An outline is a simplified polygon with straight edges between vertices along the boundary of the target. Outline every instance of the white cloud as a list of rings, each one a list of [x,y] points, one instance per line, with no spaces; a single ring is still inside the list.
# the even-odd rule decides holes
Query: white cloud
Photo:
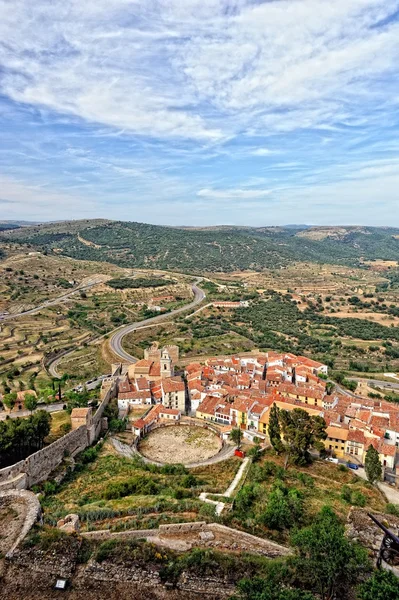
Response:
[[[197,191],[197,196],[210,199],[223,200],[231,200],[238,199],[243,200],[247,199],[262,198],[269,196],[272,192],[272,190],[260,189],[242,189],[238,188],[234,189],[209,189],[205,188]]]
[[[189,207],[202,212],[201,220],[230,220],[230,207],[243,221],[253,217],[248,207],[268,198],[279,208],[269,212],[263,221],[302,221],[312,219],[318,203],[326,201],[328,217],[344,197],[343,213],[355,214],[366,196],[370,200],[366,210],[359,212],[359,221],[371,211],[371,189],[377,198],[388,198],[393,208],[398,204],[393,189],[398,149],[397,120],[399,73],[399,20],[377,27],[398,8],[398,0],[281,0],[277,1],[237,0],[68,0],[61,3],[45,0],[0,0],[0,126],[2,130],[0,167],[7,178],[7,194],[1,189],[2,212],[13,206],[40,218],[64,218],[66,214],[114,216],[111,206],[115,206],[118,218],[154,220],[169,214],[183,223],[195,218]],[[212,198],[224,213],[206,212]],[[44,183],[39,193],[28,181]],[[374,154],[383,160],[372,162]],[[180,213],[185,205],[187,217]]]
[[[399,26],[396,22],[383,29],[370,27],[393,12],[397,3],[384,0],[336,0],[332,3],[316,0],[255,3],[249,0],[158,0],[66,1],[61,5],[38,0],[33,4],[28,0],[0,1],[1,61],[3,66],[2,93],[16,101],[38,106],[132,133],[162,137],[183,137],[206,141],[224,140],[246,127],[265,132],[328,125],[340,120],[357,118],[364,110],[364,95],[371,93],[370,85],[376,77],[397,72]],[[374,103],[384,98],[384,90],[374,86],[372,93]]]
[[[269,149],[270,148],[256,148],[250,152],[254,156],[260,156],[260,157],[273,155],[278,153],[278,151]]]
[[[76,196],[47,189],[45,185],[35,185],[16,180],[0,175],[0,182],[1,196],[0,205],[6,205],[8,219],[15,218],[27,220],[44,220],[76,218],[76,215],[83,216],[95,216],[96,204],[93,200],[80,196]]]

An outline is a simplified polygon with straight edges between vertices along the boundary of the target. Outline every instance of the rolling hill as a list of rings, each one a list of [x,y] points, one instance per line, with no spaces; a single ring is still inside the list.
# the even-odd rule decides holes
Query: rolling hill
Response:
[[[258,227],[229,227],[187,228],[169,227],[138,223],[99,219],[50,223],[21,228],[0,233],[0,240],[28,244],[42,251],[65,255],[75,258],[111,262],[123,267],[153,268],[216,272],[251,269],[280,268],[296,261],[341,264],[359,266],[363,260],[399,260],[399,229],[370,227]]]

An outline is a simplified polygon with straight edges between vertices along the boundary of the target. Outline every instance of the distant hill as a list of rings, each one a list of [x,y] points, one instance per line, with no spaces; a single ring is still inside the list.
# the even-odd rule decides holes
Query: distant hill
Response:
[[[279,268],[296,261],[358,265],[364,260],[377,259],[399,261],[399,229],[370,227],[309,227],[305,226],[291,227],[218,227],[188,228],[168,227],[131,222],[112,221],[100,219],[47,223],[1,233],[3,239],[27,243],[43,251],[59,253],[76,258],[111,262],[123,267],[157,268],[215,272],[250,269]]]

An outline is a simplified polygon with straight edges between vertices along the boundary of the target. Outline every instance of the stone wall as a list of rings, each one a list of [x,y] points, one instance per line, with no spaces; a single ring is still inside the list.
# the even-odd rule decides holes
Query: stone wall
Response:
[[[10,489],[25,489],[43,481],[47,479],[50,474],[62,461],[66,453],[74,455],[83,450],[94,442],[101,434],[103,427],[103,413],[111,398],[115,396],[116,389],[115,385],[108,389],[97,410],[93,418],[93,424],[89,429],[84,425],[68,433],[56,441],[31,455],[24,460],[0,470],[0,492]]]
[[[23,505],[23,519],[20,530],[17,533],[17,537],[11,539],[11,544],[7,549],[7,558],[11,558],[16,548],[26,536],[32,527],[41,517],[41,508],[40,503],[36,495],[31,492],[24,490],[11,490],[6,492],[0,493],[0,508],[3,506],[8,506],[16,508],[17,505]]]
[[[119,532],[112,532],[108,530],[85,532],[80,535],[91,540],[104,541],[110,539],[119,539],[123,540],[136,539],[142,539],[168,546],[183,549],[185,544],[187,547],[202,546],[205,539],[205,545],[212,547],[224,547],[239,551],[244,550],[258,553],[272,558],[292,554],[289,549],[271,541],[215,523],[197,522],[160,525],[158,529],[134,530]],[[168,544],[168,539],[172,539],[172,543]]]
[[[72,456],[85,449],[88,445],[88,441],[87,430],[85,426],[82,426],[77,429],[68,433],[48,446],[31,455],[24,461],[26,465],[24,469],[28,477],[28,487],[46,480],[49,475],[62,461],[66,453]]]
[[[8,467],[6,467],[2,469],[0,469],[0,484],[5,481],[11,479],[18,476],[21,472],[25,463],[23,460]]]

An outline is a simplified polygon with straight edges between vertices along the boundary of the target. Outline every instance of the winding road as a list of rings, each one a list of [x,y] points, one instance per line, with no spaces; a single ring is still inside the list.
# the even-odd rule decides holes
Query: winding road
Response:
[[[205,292],[200,288],[198,284],[201,280],[197,280],[192,286],[192,290],[194,294],[194,300],[190,303],[185,305],[170,312],[122,327],[115,331],[110,338],[109,342],[111,349],[122,361],[132,363],[137,362],[137,359],[124,350],[122,346],[122,340],[126,335],[146,326],[160,322],[168,318],[196,307],[199,304],[203,301],[206,296]]]
[[[0,315],[0,322],[12,320],[17,318],[23,316],[34,314],[38,312],[43,309],[59,304],[67,300],[72,296],[76,294],[86,290],[94,286],[104,282],[104,277],[95,277],[89,279],[84,283],[73,289],[53,299],[45,301],[44,303],[38,306],[28,310],[17,313],[5,314]]]

